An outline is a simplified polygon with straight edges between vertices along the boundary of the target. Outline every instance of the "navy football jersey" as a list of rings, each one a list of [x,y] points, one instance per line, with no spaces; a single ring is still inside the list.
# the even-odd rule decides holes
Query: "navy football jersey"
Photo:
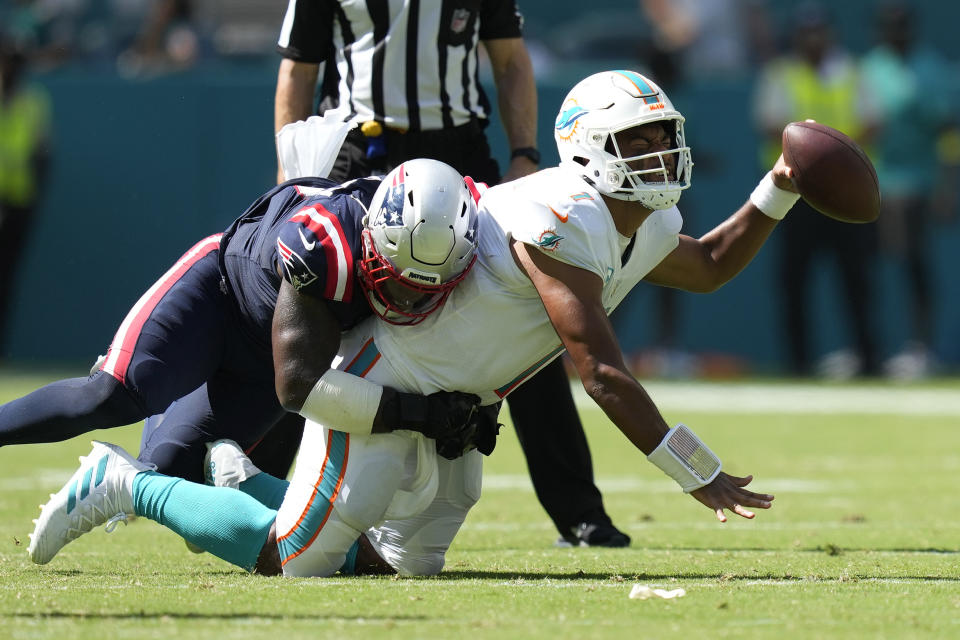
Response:
[[[342,330],[347,330],[372,313],[359,282],[356,265],[362,258],[361,239],[362,219],[380,181],[376,178],[365,178],[342,184],[320,178],[300,178],[279,185],[259,198],[225,233],[221,242],[220,261],[225,286],[236,302],[246,327],[257,341],[266,346],[270,344],[272,319],[281,282],[284,278],[301,294],[324,300],[339,322]]]

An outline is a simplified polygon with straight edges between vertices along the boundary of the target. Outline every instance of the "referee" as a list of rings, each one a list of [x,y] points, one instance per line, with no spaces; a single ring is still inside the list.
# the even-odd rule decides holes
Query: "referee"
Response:
[[[522,37],[522,19],[514,0],[405,0],[401,3],[382,0],[341,2],[334,0],[290,0],[277,47],[282,56],[275,96],[275,130],[316,113],[337,114],[358,126],[350,131],[329,177],[338,181],[385,173],[408,159],[424,157],[443,161],[478,181],[492,185],[536,172],[541,157],[535,146],[537,100],[532,68]],[[590,453],[562,363],[559,359],[511,394],[508,404],[538,498],[561,533],[560,544],[603,546],[627,546],[631,539],[613,526],[603,507],[601,494],[594,483]],[[512,152],[508,170],[502,176],[484,132],[493,109],[478,79],[478,44],[482,44],[493,68],[500,117]],[[320,107],[314,107],[319,79]]]

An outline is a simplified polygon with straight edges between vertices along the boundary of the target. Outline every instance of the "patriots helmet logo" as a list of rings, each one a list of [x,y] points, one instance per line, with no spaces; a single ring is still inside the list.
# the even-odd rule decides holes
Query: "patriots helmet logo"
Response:
[[[287,279],[297,291],[317,280],[317,277],[312,271],[300,255],[288,247],[283,241],[278,238],[277,243],[278,253],[280,257]]]
[[[398,227],[403,226],[403,222],[402,215],[404,207],[405,188],[403,183],[401,183],[390,187],[386,195],[380,208],[376,213],[374,221],[374,226]]]

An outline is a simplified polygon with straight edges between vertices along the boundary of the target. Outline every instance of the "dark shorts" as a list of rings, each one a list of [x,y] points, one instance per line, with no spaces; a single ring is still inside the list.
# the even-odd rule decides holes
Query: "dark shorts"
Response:
[[[477,123],[471,123],[450,129],[402,133],[388,129],[385,133],[385,155],[371,159],[367,154],[368,140],[357,128],[350,131],[330,174],[330,178],[339,181],[386,173],[405,161],[417,158],[427,158],[441,161],[450,165],[463,175],[492,186],[499,183],[501,177],[498,164],[492,157],[490,147],[482,126]]]

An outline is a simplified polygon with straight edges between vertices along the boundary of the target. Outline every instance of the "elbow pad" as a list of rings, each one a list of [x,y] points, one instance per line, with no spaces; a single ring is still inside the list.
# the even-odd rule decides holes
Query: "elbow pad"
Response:
[[[382,386],[354,375],[330,368],[317,382],[307,397],[299,412],[301,416],[335,430],[349,433],[370,434],[383,392]]]

